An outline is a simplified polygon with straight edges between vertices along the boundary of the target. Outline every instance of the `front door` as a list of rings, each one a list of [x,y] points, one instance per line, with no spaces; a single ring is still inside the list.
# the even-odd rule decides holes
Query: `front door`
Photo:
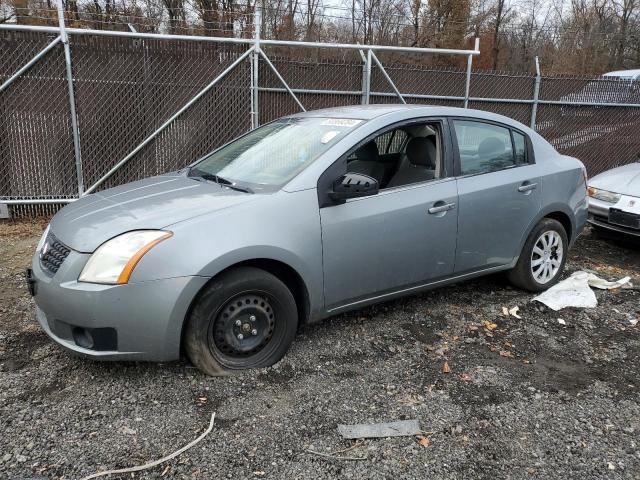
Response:
[[[330,206],[321,209],[322,238],[324,269],[325,301],[328,310],[344,304],[389,293],[450,275],[453,270],[455,254],[457,222],[457,195],[455,178],[441,180],[399,189],[385,191],[373,196],[350,200],[343,204]]]
[[[379,183],[380,191],[376,195],[351,199],[341,204],[321,202],[320,212],[322,232],[325,303],[328,310],[346,306],[355,306],[368,300],[380,300],[397,292],[412,289],[452,274],[454,266],[457,226],[457,190],[453,170],[453,158],[447,123],[441,119],[431,119],[388,128],[362,142],[345,158],[339,160],[323,175],[332,181],[346,171],[369,175]]]

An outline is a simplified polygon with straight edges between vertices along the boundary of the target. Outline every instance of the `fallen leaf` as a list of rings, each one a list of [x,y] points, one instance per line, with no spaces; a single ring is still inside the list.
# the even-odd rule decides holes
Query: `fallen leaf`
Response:
[[[507,316],[509,316],[509,309],[506,307],[502,307],[502,312],[503,316],[509,317]]]
[[[474,325],[469,325],[468,328],[469,331],[476,331],[478,330],[478,326]]]
[[[431,442],[428,437],[420,436],[418,438],[418,442],[421,446],[426,447],[428,447],[431,443]]]
[[[518,316],[519,307],[517,306],[509,310],[508,311],[509,314],[514,317],[518,319],[522,319],[522,318],[519,314]]]
[[[487,320],[486,320],[482,323],[484,324],[484,328],[490,331],[491,331],[497,328],[497,324],[489,321]]]
[[[449,366],[448,362],[445,361],[442,367],[442,373],[447,374],[451,372],[450,366]]]
[[[505,357],[513,357],[513,353],[512,352],[503,350],[499,352],[500,356]]]
[[[465,382],[471,382],[472,380],[472,376],[467,373],[463,373],[460,375],[460,379]]]

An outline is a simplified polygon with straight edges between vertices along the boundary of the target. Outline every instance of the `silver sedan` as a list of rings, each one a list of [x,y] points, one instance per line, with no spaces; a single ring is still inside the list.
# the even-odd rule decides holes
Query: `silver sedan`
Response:
[[[588,194],[589,198],[589,223],[595,227],[634,236],[640,237],[640,161],[609,170],[598,175],[589,180]]]
[[[282,118],[250,132],[203,157],[188,168],[88,195],[58,212],[38,245],[28,277],[41,327],[54,341],[74,352],[97,359],[170,361],[185,353],[202,371],[212,374],[272,365],[284,356],[300,326],[349,310],[502,270],[516,286],[532,291],[544,290],[559,280],[570,247],[582,230],[587,218],[586,177],[581,161],[560,154],[537,133],[512,119],[486,112],[457,108],[398,105],[369,105],[320,110]]]

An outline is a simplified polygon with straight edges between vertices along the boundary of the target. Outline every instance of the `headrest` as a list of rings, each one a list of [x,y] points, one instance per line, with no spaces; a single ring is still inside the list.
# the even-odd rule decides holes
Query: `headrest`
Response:
[[[377,162],[379,158],[379,153],[377,145],[375,141],[371,139],[371,141],[360,147],[355,153],[357,159],[361,161]]]
[[[429,169],[435,169],[436,155],[436,146],[433,138],[431,136],[427,137],[414,137],[407,143],[406,152],[409,162],[413,165],[426,167]]]
[[[478,148],[478,156],[483,157],[494,157],[505,153],[505,145],[503,141],[496,137],[490,137],[483,140],[480,144]]]

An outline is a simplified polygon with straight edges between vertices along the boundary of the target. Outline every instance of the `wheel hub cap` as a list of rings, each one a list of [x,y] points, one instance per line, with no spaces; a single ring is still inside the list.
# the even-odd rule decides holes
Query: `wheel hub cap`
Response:
[[[552,280],[558,273],[561,267],[563,258],[563,243],[559,233],[555,231],[551,230],[542,233],[535,243],[533,249],[531,256],[531,273],[536,282],[541,284],[545,284]]]

